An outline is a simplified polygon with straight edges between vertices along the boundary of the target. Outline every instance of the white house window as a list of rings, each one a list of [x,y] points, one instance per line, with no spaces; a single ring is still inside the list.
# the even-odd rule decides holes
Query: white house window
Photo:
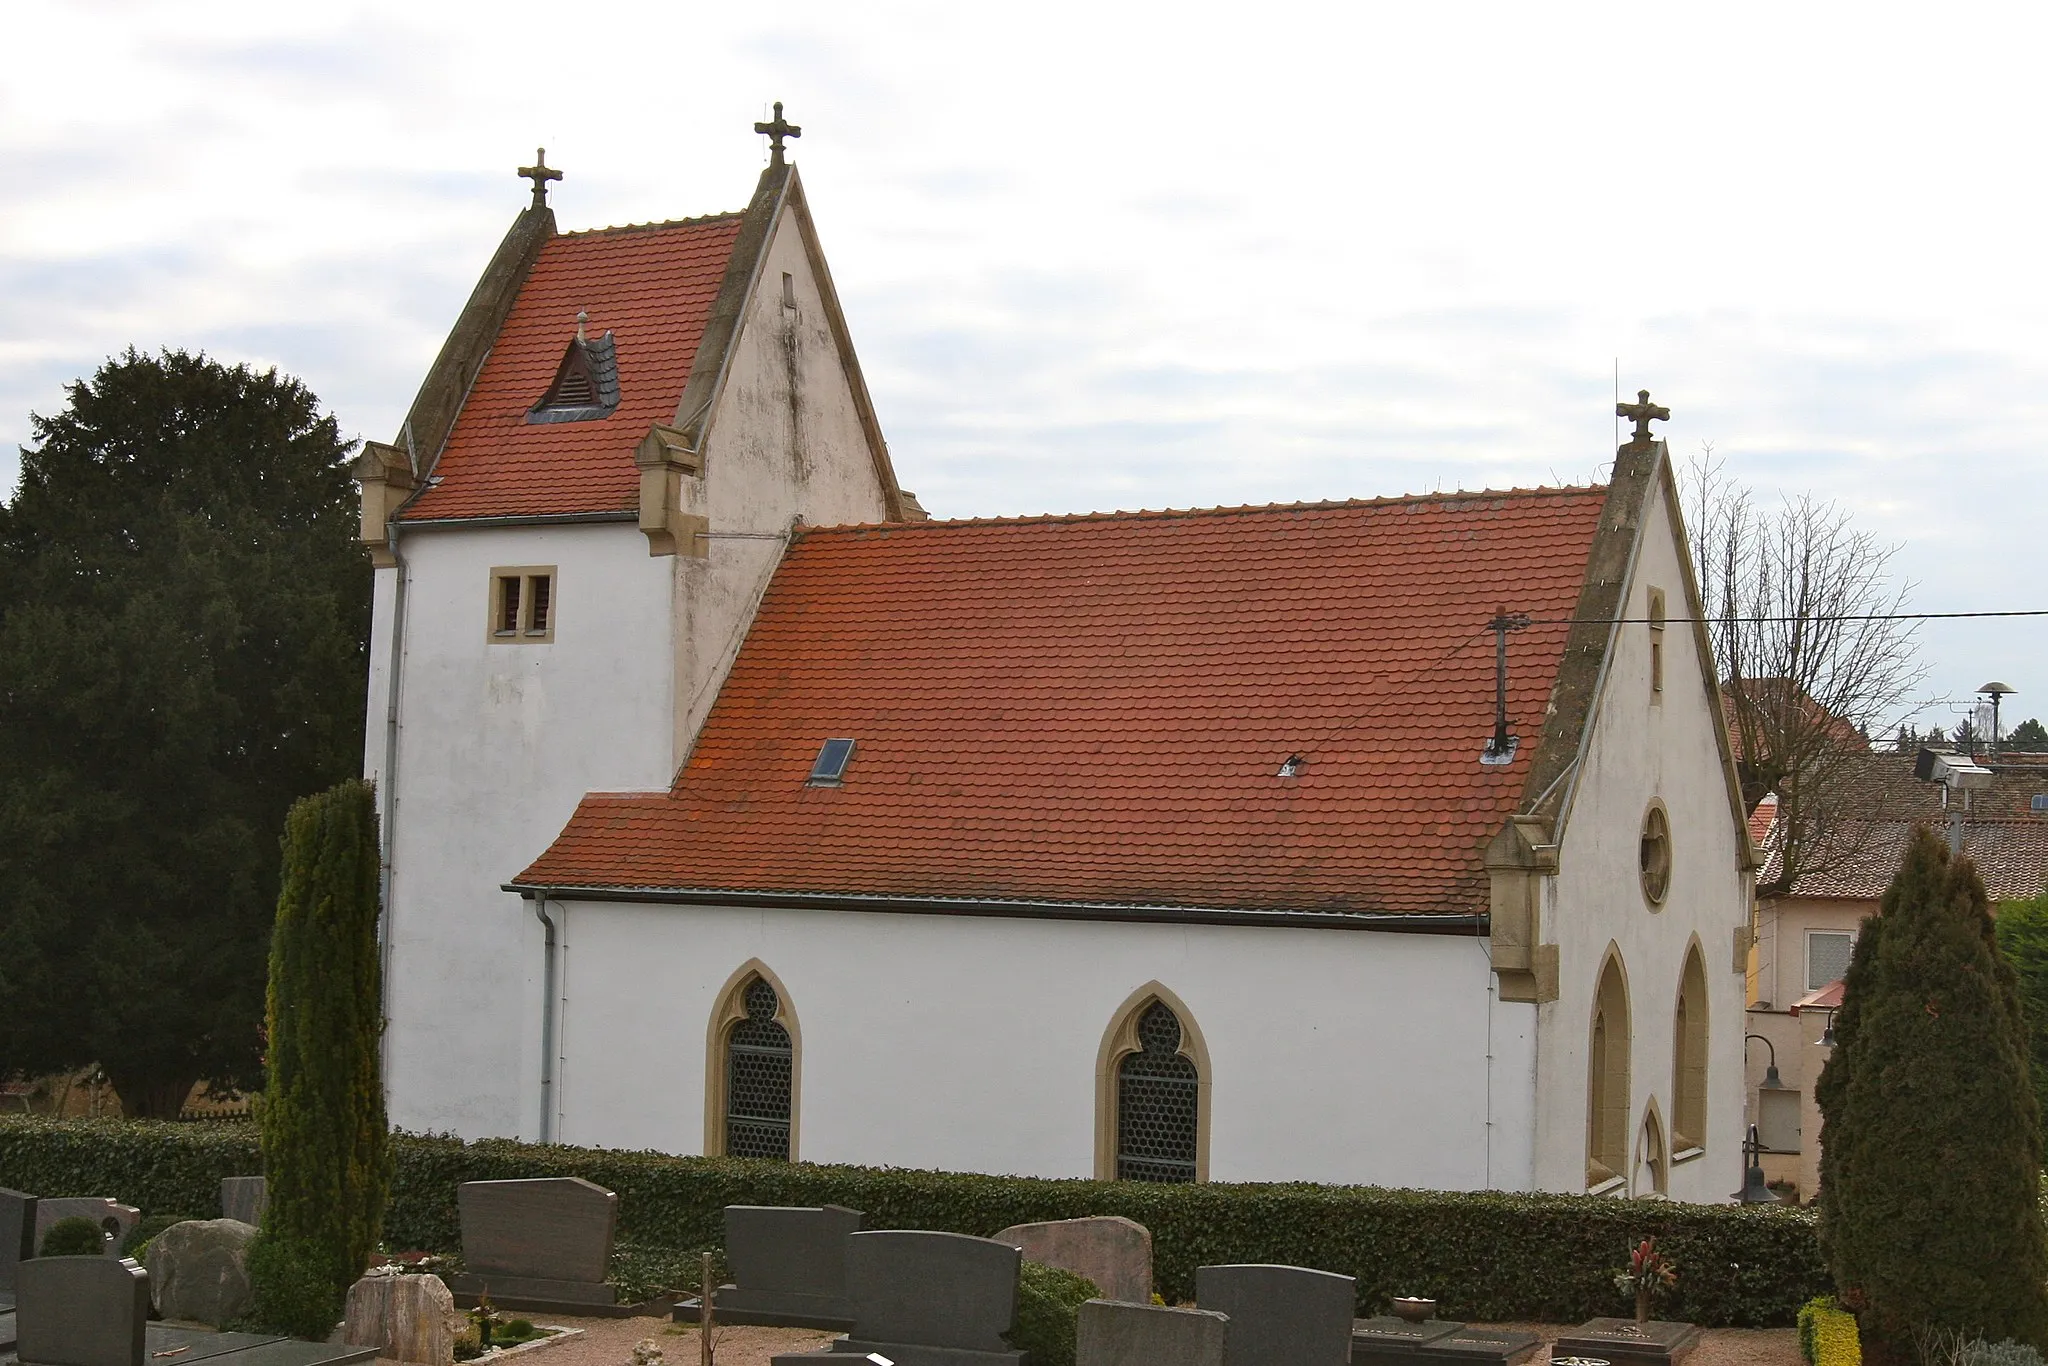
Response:
[[[1845,932],[1809,932],[1807,936],[1807,975],[1806,986],[1809,991],[1824,987],[1844,977],[1848,969],[1854,942],[1853,934]]]
[[[1117,1179],[1158,1182],[1191,1182],[1197,1179],[1199,1074],[1195,1064],[1180,1052],[1183,1028],[1172,1010],[1156,1000],[1142,1014],[1137,1029],[1140,1050],[1124,1057],[1119,1064],[1116,1163]]]
[[[781,1004],[776,991],[766,980],[756,977],[746,986],[743,997],[745,1017],[733,1025],[727,1044],[727,1074],[725,1155],[788,1161],[790,1149],[793,1052],[790,1034],[776,1019]]]
[[[491,572],[489,639],[495,643],[549,643],[553,639],[555,570],[553,566],[495,567]]]

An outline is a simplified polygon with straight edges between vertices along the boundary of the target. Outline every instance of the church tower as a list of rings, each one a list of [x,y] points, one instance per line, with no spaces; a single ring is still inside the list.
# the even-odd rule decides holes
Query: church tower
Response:
[[[564,234],[547,197],[561,173],[535,157],[531,197],[492,257],[391,444],[367,442],[355,468],[362,492],[362,537],[377,564],[365,768],[380,788],[384,839],[385,1069],[392,1123],[406,1128],[546,1140],[556,1136],[554,1003],[577,988],[560,910],[502,890],[545,847],[588,790],[666,788],[688,751],[795,526],[922,519],[923,513],[897,483],[786,140],[800,133],[775,108],[771,158],[745,211]]]

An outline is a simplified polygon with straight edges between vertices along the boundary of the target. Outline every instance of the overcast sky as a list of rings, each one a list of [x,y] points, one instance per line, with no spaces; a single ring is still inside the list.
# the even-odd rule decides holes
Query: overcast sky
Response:
[[[1675,413],[1666,435],[1681,459],[1709,441],[1762,496],[1808,492],[1846,504],[1862,526],[1905,545],[1897,562],[1925,611],[2048,607],[2039,540],[2048,368],[2048,255],[2042,248],[2043,9],[2024,5],[1184,4],[544,3],[6,0],[0,100],[0,491],[11,490],[30,412],[59,409],[63,385],[125,346],[196,348],[300,375],[353,435],[389,439],[446,330],[527,191],[512,173],[540,144],[567,174],[553,198],[565,229],[742,208],[767,151],[750,126],[778,98],[805,133],[794,148],[902,481],[938,516],[1316,499],[1597,479],[1613,456],[1613,389],[1648,388]],[[2048,712],[2048,623],[2025,620],[1926,627],[1927,693],[1962,698],[1993,676],[2019,688],[2006,719]]]

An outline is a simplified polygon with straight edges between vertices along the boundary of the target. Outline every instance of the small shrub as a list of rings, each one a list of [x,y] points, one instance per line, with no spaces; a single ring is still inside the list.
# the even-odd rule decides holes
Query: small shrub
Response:
[[[275,1235],[263,1233],[250,1246],[247,1262],[255,1303],[249,1320],[261,1330],[285,1334],[308,1341],[325,1341],[342,1315],[343,1293],[338,1292],[326,1270],[326,1258]]]
[[[1812,1366],[1861,1366],[1860,1344],[1855,1317],[1830,1296],[1820,1296],[1809,1301],[1800,1309],[1797,1320],[1799,1345],[1803,1359]]]
[[[2044,1366],[2043,1356],[2032,1346],[2011,1340],[1994,1343],[1977,1340],[1964,1345],[1959,1355],[1959,1366]]]
[[[43,1257],[82,1256],[99,1255],[104,1251],[106,1240],[101,1227],[91,1219],[79,1215],[58,1220],[47,1230],[38,1253]]]
[[[1024,1260],[1020,1271],[1015,1328],[1005,1336],[1011,1346],[1026,1353],[1031,1366],[1075,1366],[1078,1307],[1101,1293],[1092,1281],[1069,1271]]]

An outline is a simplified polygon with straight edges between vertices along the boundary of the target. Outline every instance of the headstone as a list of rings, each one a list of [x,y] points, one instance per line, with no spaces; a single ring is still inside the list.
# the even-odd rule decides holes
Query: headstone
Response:
[[[1079,1306],[1075,1366],[1225,1366],[1229,1317],[1211,1310],[1178,1308],[1096,1299]]]
[[[37,1197],[0,1187],[0,1296],[8,1300],[1,1308],[9,1308],[15,1291],[15,1269],[17,1263],[33,1258],[35,1251]]]
[[[131,1259],[94,1256],[36,1258],[19,1265],[16,1319],[17,1355],[22,1363],[37,1366],[141,1366],[145,1359],[145,1339],[150,1304],[147,1272]]]
[[[372,1275],[354,1282],[347,1294],[342,1341],[345,1345],[375,1347],[381,1356],[417,1366],[448,1366],[453,1360],[454,1341],[463,1328],[463,1317],[456,1308],[451,1291],[437,1275]]]
[[[223,1217],[260,1227],[267,1202],[267,1182],[264,1176],[224,1177],[221,1182],[220,1197]]]
[[[1020,1247],[1025,1259],[1076,1273],[1093,1282],[1104,1299],[1142,1305],[1150,1304],[1152,1292],[1152,1239],[1147,1227],[1120,1216],[1098,1216],[1011,1226],[994,1235],[995,1240]]]
[[[1553,1357],[1581,1356],[1606,1359],[1616,1366],[1659,1366],[1684,1360],[1700,1342],[1701,1330],[1695,1325],[1657,1320],[1639,1325],[1629,1318],[1597,1318],[1559,1335],[1552,1349]]]
[[[39,1250],[43,1238],[51,1226],[65,1218],[84,1217],[101,1227],[106,1255],[118,1258],[121,1245],[141,1220],[141,1210],[106,1197],[62,1197],[38,1199],[35,1208],[35,1244]]]
[[[493,1302],[509,1308],[614,1304],[616,1294],[606,1280],[616,1220],[617,1194],[579,1177],[465,1182],[457,1190],[465,1272],[452,1278],[452,1289],[469,1295],[487,1291]]]
[[[1195,1300],[1201,1308],[1219,1311],[1231,1318],[1227,1366],[1346,1366],[1350,1356],[1356,1294],[1355,1277],[1297,1267],[1252,1264],[1197,1267]]]
[[[733,1205],[724,1208],[726,1258],[734,1283],[717,1287],[714,1306],[717,1323],[816,1328],[843,1331],[853,1327],[853,1307],[846,1290],[846,1238],[861,1229],[862,1212],[840,1207],[774,1207]],[[672,1317],[683,1322],[696,1322],[701,1315],[697,1300],[678,1304]]]
[[[847,1238],[847,1291],[854,1304],[854,1329],[822,1352],[777,1354],[773,1366],[801,1366],[845,1353],[881,1355],[899,1366],[1023,1366],[1024,1355],[1003,1340],[1014,1324],[1021,1254],[1015,1247],[987,1239],[940,1232],[884,1230],[851,1233]]]
[[[1354,1324],[1350,1361],[1353,1366],[1410,1366],[1431,1362],[1503,1363],[1516,1366],[1531,1359],[1542,1345],[1538,1335],[1517,1330],[1471,1327],[1457,1322],[1437,1320],[1410,1322],[1393,1316],[1359,1320]]]
[[[217,1220],[180,1222],[152,1238],[145,1253],[154,1305],[162,1318],[220,1326],[249,1312],[253,1304],[253,1291],[247,1267],[247,1249],[258,1233],[254,1225],[227,1218]]]

